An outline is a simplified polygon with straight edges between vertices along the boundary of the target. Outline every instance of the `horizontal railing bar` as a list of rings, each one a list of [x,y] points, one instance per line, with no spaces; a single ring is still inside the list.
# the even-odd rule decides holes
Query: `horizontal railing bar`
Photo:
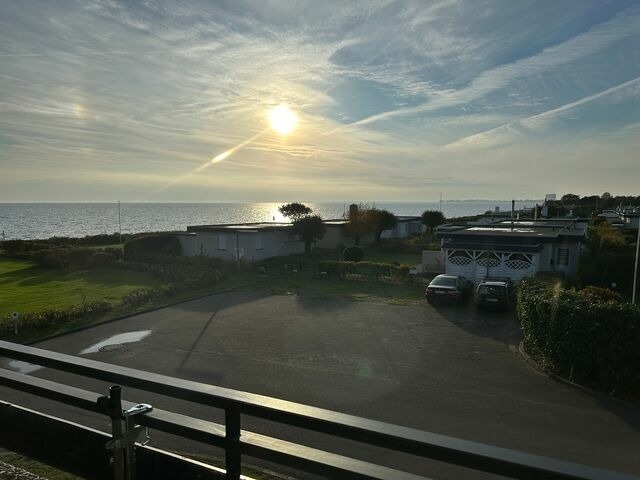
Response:
[[[97,406],[97,401],[99,394],[40,378],[26,375],[0,368],[0,384],[9,387],[45,398],[86,410],[101,413]],[[223,448],[225,443],[225,433],[224,426],[176,413],[154,408],[153,411],[137,417],[138,424],[161,431],[204,443]],[[123,409],[130,408],[134,403],[122,400]]]
[[[241,445],[247,454],[265,460],[317,474],[330,474],[331,478],[342,478],[366,480],[429,480],[425,478],[366,462],[323,451],[243,430],[241,434]],[[204,443],[224,448],[224,426],[219,424],[155,408],[153,411],[137,417],[135,423],[154,429]],[[3,369],[0,369],[0,384],[87,410],[98,412],[96,400],[100,396],[96,393]],[[134,404],[123,400],[122,405],[124,410]]]
[[[540,456],[389,424],[288,401],[132,369],[36,348],[0,341],[0,354],[13,358],[90,377],[134,387],[172,397],[221,408],[233,405],[238,405],[243,413],[273,421],[299,427],[441,461],[514,478],[529,479],[620,480],[640,480],[634,476]]]
[[[242,431],[241,446],[243,454],[282,465],[306,471],[314,474],[326,476],[332,479],[359,480],[430,480],[426,477],[417,475],[324,451],[274,438],[254,433]]]
[[[113,477],[112,469],[109,465],[109,455],[105,445],[111,439],[111,435],[80,424],[10,403],[0,401],[0,423],[5,430],[19,432],[18,436],[0,435],[0,446],[85,478],[108,479]],[[170,452],[149,446],[136,445],[136,451],[139,468],[147,474],[144,478],[163,480],[179,478],[222,479],[226,478],[223,469]]]

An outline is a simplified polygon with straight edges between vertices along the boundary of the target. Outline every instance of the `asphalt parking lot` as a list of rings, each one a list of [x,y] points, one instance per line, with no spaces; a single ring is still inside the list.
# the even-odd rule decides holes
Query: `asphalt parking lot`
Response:
[[[88,348],[87,358],[280,398],[429,431],[636,474],[640,472],[640,410],[611,401],[603,401],[532,371],[514,351],[520,339],[519,327],[509,315],[452,306],[405,307],[290,295],[268,295],[258,292],[237,292],[209,297],[139,315],[42,342],[39,347],[75,355]],[[159,398],[142,398],[125,391],[124,397],[133,401],[151,401],[159,406],[219,421],[201,407]],[[43,369],[29,373],[97,391],[107,391],[104,384]],[[437,464],[411,463],[409,469],[438,478],[459,478],[461,474]],[[51,412],[52,406],[41,400],[1,388],[0,398]],[[54,412],[83,423],[104,427],[107,423],[66,407],[56,407]],[[258,423],[248,425],[268,434],[302,441],[305,434]],[[116,342],[110,337],[129,332],[141,332],[133,343]],[[103,352],[91,347],[102,342],[123,343],[121,348]],[[340,443],[318,439],[317,446],[334,446]],[[363,458],[381,459],[364,451]],[[355,448],[346,442],[344,454]],[[191,448],[177,442],[172,448]],[[464,478],[483,478],[465,473]],[[389,457],[391,463],[405,461]]]

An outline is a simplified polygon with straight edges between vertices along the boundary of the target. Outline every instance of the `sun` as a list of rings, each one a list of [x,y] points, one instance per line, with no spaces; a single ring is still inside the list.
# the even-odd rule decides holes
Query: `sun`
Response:
[[[281,135],[286,135],[290,133],[295,129],[297,122],[297,117],[295,113],[289,109],[289,107],[285,104],[281,104],[269,111],[268,118],[271,128]]]

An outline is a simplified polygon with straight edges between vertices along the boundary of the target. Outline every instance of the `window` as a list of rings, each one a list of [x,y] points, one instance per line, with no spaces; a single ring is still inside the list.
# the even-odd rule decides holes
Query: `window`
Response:
[[[258,250],[262,250],[263,248],[263,239],[261,235],[259,234],[255,236],[255,249]]]
[[[226,234],[220,233],[217,238],[218,243],[217,248],[219,250],[226,250]]]
[[[569,249],[567,248],[557,248],[556,255],[556,264],[560,266],[568,266],[569,264]]]

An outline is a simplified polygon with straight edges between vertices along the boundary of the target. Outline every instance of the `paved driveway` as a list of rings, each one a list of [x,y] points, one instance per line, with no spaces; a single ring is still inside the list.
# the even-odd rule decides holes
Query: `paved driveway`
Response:
[[[88,358],[271,396],[458,437],[633,473],[640,474],[640,411],[609,402],[604,403],[532,371],[513,351],[519,340],[519,328],[508,316],[497,314],[478,314],[472,309],[453,307],[403,307],[294,296],[268,296],[255,291],[213,296],[137,316],[43,342],[39,347],[74,354],[122,332],[151,331],[143,339],[113,351],[85,353]],[[408,460],[400,455],[381,457],[378,452],[359,449],[349,442],[336,442],[251,419],[245,427],[292,440],[307,440],[320,447],[342,446],[351,454],[394,464]],[[131,401],[149,401],[162,408],[175,409],[220,422],[223,417],[207,408],[128,390],[124,396]],[[438,478],[485,478],[431,462],[410,461],[411,470]],[[43,369],[31,374],[63,381],[97,391],[107,391],[104,384]],[[0,397],[50,411],[52,405],[1,389]],[[55,412],[103,428],[107,422],[65,407]],[[171,447],[208,451],[172,440]],[[158,442],[168,441],[160,434]]]

